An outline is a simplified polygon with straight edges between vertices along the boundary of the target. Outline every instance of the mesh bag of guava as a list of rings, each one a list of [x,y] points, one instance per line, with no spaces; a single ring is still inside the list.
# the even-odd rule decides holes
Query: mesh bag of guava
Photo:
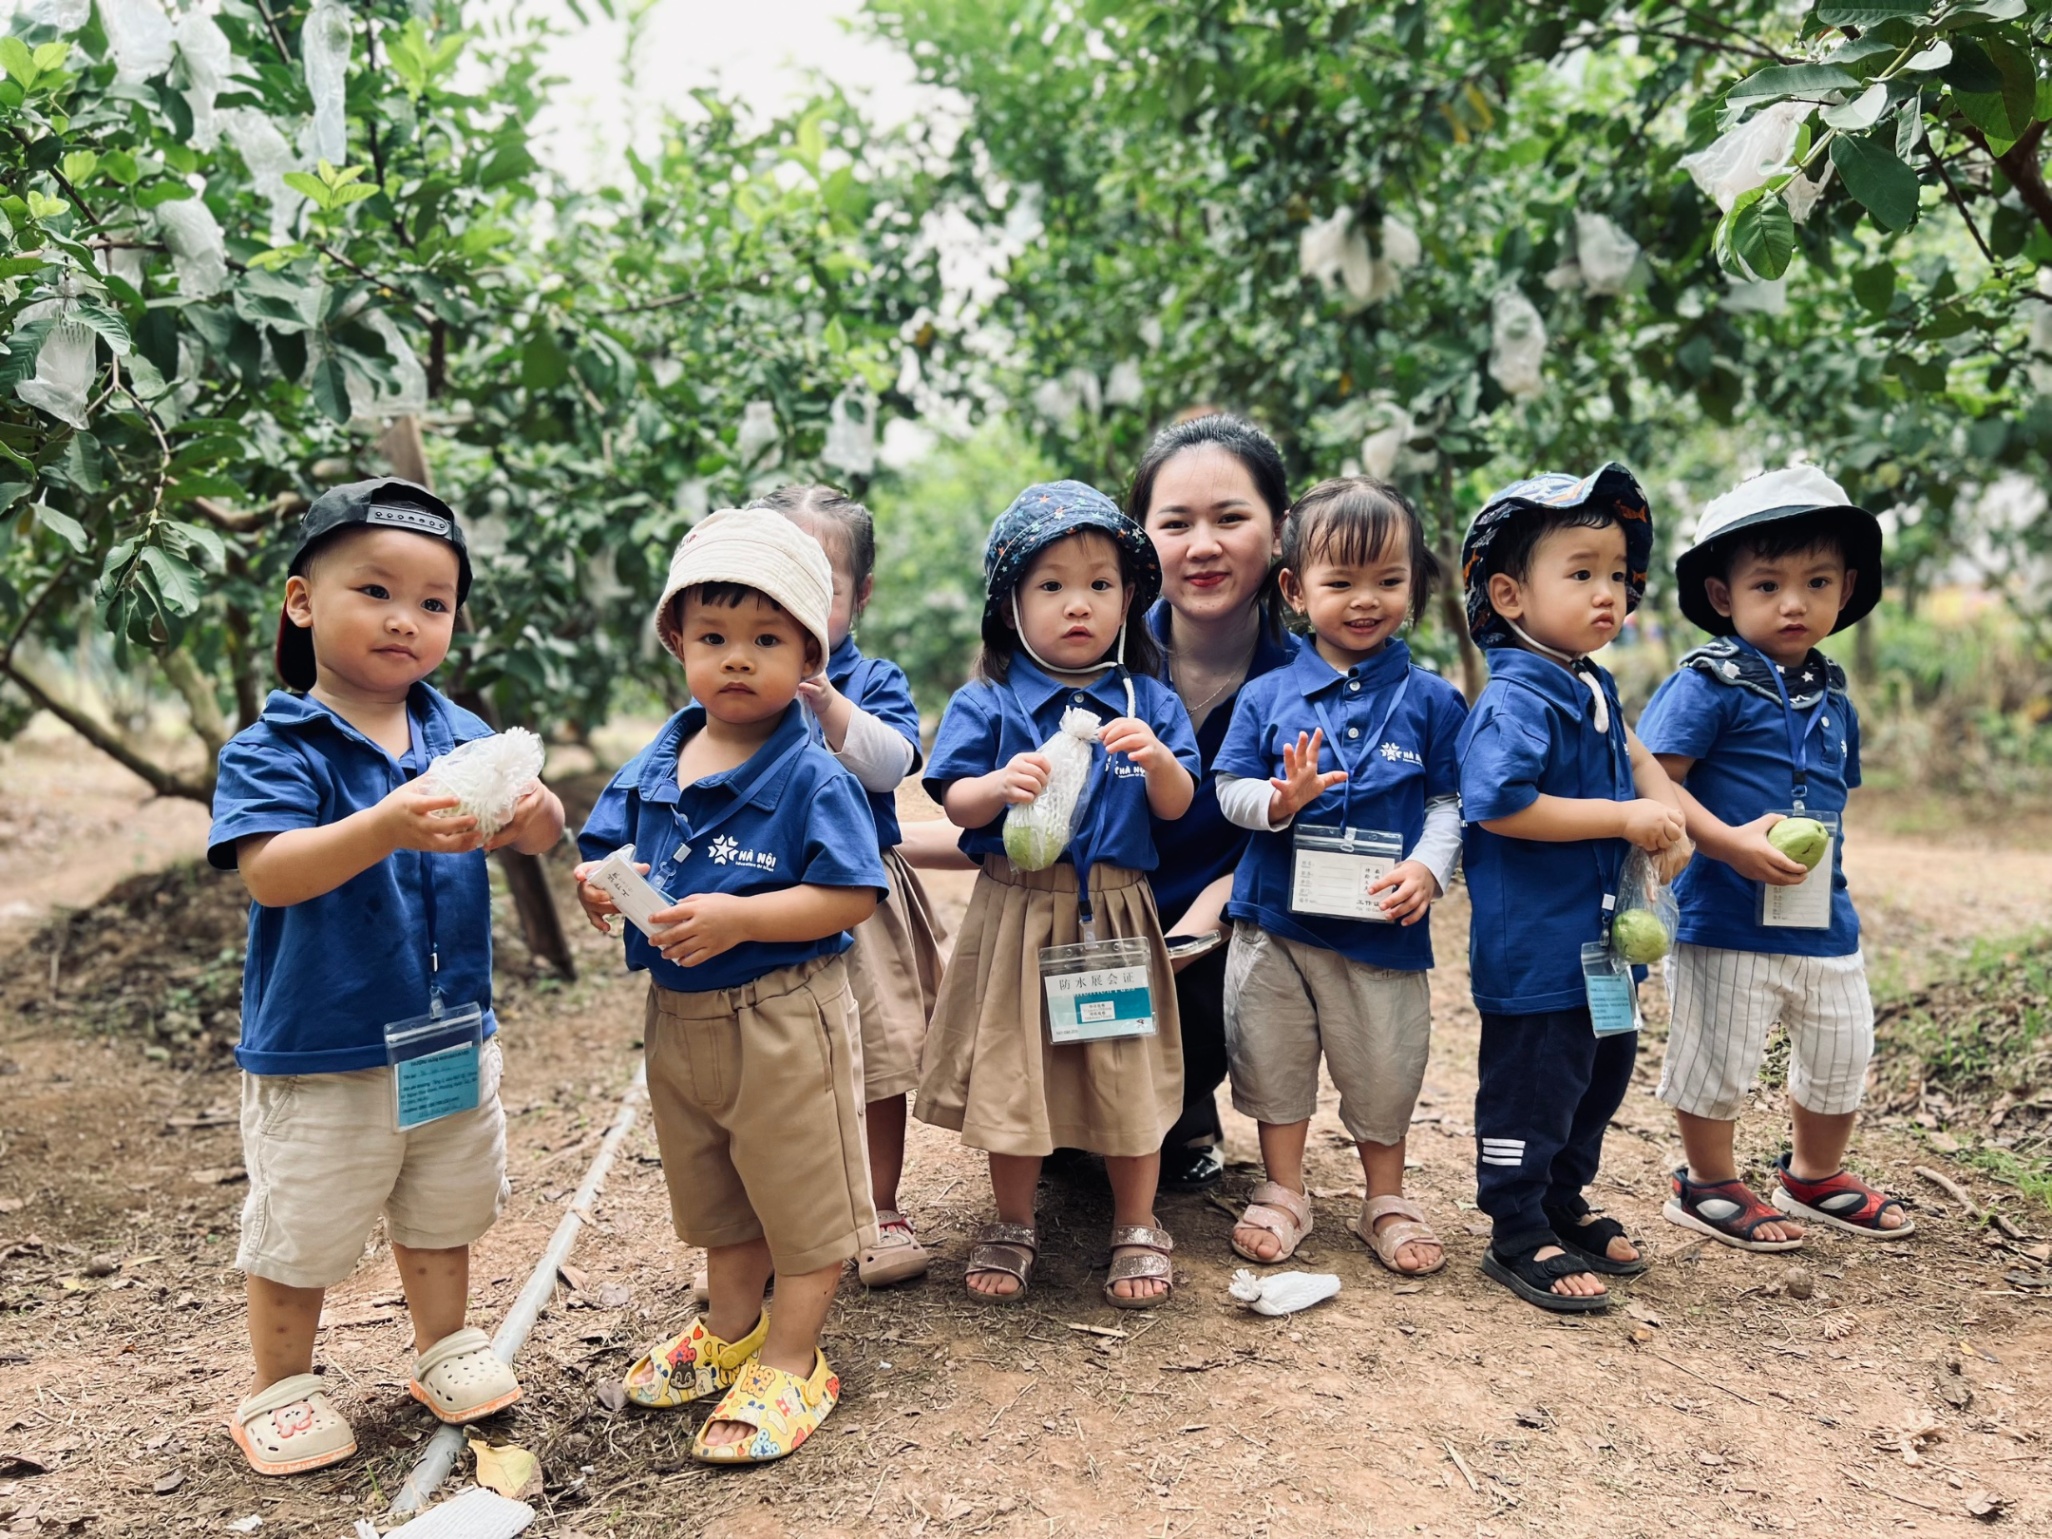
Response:
[[[1055,734],[1038,750],[1052,766],[1047,785],[1033,801],[1011,806],[1005,814],[1003,837],[1006,853],[1015,865],[1026,871],[1040,871],[1053,866],[1070,842],[1089,785],[1093,744],[1099,736],[1099,721],[1093,713],[1079,707],[1064,711]]]
[[[481,834],[489,839],[511,820],[519,796],[540,777],[546,753],[541,739],[528,729],[512,728],[501,733],[465,743],[436,758],[415,784],[425,793],[457,796],[460,805],[437,815],[476,817]]]
[[[1611,949],[1628,965],[1647,965],[1668,955],[1679,924],[1679,908],[1667,885],[1659,882],[1650,856],[1635,847],[1628,856],[1620,879],[1610,938]]]

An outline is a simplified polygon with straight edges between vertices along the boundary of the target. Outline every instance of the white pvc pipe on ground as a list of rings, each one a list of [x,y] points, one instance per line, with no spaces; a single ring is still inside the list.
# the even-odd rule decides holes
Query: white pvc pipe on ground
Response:
[[[492,1344],[495,1355],[509,1367],[554,1291],[558,1269],[567,1258],[623,1140],[633,1126],[646,1090],[646,1065],[642,1063],[622,1099],[620,1109],[541,1258],[509,1311]],[[445,1424],[435,1433],[396,1494],[387,1515],[389,1521],[407,1518],[424,1508],[450,1471],[463,1443],[462,1428]]]

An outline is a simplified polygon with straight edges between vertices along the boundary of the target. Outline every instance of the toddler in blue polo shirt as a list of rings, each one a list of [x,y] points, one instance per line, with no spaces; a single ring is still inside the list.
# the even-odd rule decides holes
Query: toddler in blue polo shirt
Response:
[[[505,845],[540,854],[561,837],[563,807],[538,783],[522,794],[510,822],[487,841],[453,796],[424,793],[413,781],[436,757],[491,730],[424,682],[444,658],[472,573],[454,512],[421,486],[390,478],[334,487],[316,499],[302,521],[279,626],[275,663],[286,685],[220,753],[209,861],[239,871],[252,896],[240,1042],[243,1142],[250,1182],[236,1264],[245,1272],[255,1379],[229,1426],[252,1469],[275,1476],[325,1467],[355,1452],[354,1434],[310,1364],[325,1289],[351,1273],[382,1210],[413,1324],[417,1355],[408,1389],[443,1421],[463,1425],[511,1404],[522,1391],[481,1330],[466,1326],[469,1247],[494,1221],[504,1194],[504,1118],[497,1092],[502,1068],[493,1012],[487,849]],[[413,1040],[445,1050],[409,1060],[391,1044],[414,1027]]]
[[[1483,1271],[1533,1305],[1564,1314],[1607,1308],[1603,1276],[1633,1276],[1646,1266],[1619,1224],[1591,1211],[1583,1192],[1599,1168],[1604,1131],[1627,1091],[1637,1044],[1634,976],[1618,977],[1605,946],[1628,851],[1633,845],[1654,856],[1662,881],[1679,869],[1688,849],[1678,795],[1664,771],[1626,727],[1612,677],[1588,656],[1611,642],[1643,594],[1652,543],[1651,511],[1637,481],[1614,463],[1583,479],[1546,473],[1497,493],[1476,517],[1463,543],[1463,573],[1471,635],[1487,652],[1491,676],[1461,732],[1458,747],[1471,922],[1471,984],[1481,1020],[1476,1116],[1479,1207],[1494,1223]]]
[[[918,1087],[921,1054],[942,971],[941,930],[919,878],[901,852],[895,789],[921,762],[921,722],[905,672],[890,660],[863,655],[852,632],[873,591],[876,538],[873,517],[867,509],[832,487],[795,485],[776,489],[758,503],[786,515],[822,543],[835,576],[824,670],[799,686],[822,743],[863,784],[890,890],[873,915],[854,929],[848,964],[861,1028],[865,1129],[878,1235],[857,1258],[857,1278],[870,1288],[893,1285],[925,1275],[931,1262],[907,1215],[897,1210],[907,1131],[907,1095]]]
[[[625,845],[667,903],[625,934],[627,966],[651,973],[644,1041],[650,1106],[678,1238],[707,1249],[707,1307],[681,1331],[631,1365],[623,1386],[630,1402],[659,1410],[720,1396],[690,1444],[694,1459],[731,1466],[779,1460],[805,1442],[837,1404],[839,1384],[818,1343],[845,1262],[876,1237],[862,1122],[860,1038],[845,961],[851,929],[869,918],[888,884],[863,788],[814,738],[798,689],[827,662],[834,575],[821,544],[778,512],[754,507],[708,514],[680,542],[654,620],[659,639],[682,664],[693,701],[610,781],[579,835],[578,895],[593,923],[606,930],[615,905],[589,878],[596,863]],[[774,1318],[764,1306],[772,1271],[778,1283]]]
[[[1178,819],[1191,805],[1200,758],[1186,710],[1157,674],[1159,658],[1141,617],[1160,589],[1160,564],[1146,534],[1099,491],[1071,480],[1027,487],[994,523],[985,553],[986,606],[976,676],[949,701],[924,781],[981,867],[936,1003],[914,1112],[987,1152],[998,1219],[979,1232],[968,1256],[967,1290],[980,1303],[1018,1303],[1029,1290],[1039,1250],[1034,1201],[1043,1158],[1060,1146],[1103,1154],[1113,1196],[1112,1261],[1102,1295],[1116,1309],[1165,1303],[1173,1289],[1172,1238],[1154,1219],[1162,1137],[1181,1114],[1181,1060],[1172,973],[1147,874],[1157,863],[1151,817]],[[1042,746],[1078,711],[1096,719],[1071,836],[1056,859],[1033,870],[1008,858],[1004,819],[1048,791],[1054,766]],[[1049,999],[1065,1002],[1058,1023]]]
[[[1757,476],[1709,504],[1676,567],[1682,612],[1716,639],[1686,654],[1640,718],[1640,735],[1678,784],[1697,855],[1674,885],[1682,916],[1667,975],[1673,1018],[1659,1093],[1674,1108],[1686,1157],[1663,1213],[1670,1221],[1744,1250],[1787,1250],[1801,1244],[1803,1220],[1868,1238],[1902,1238],[1914,1230],[1900,1204],[1842,1168],[1873,1048],[1874,1016],[1859,948],[1859,923],[1843,875],[1838,829],[1850,789],[1860,783],[1858,722],[1840,666],[1815,648],[1871,611],[1883,588],[1879,523],[1816,467],[1801,466]],[[1792,1149],[1779,1157],[1771,1208],[1740,1179],[1734,1155],[1735,1126],[1777,1018],[1788,1033]],[[1810,840],[1777,848],[1770,832],[1792,817],[1811,820]]]
[[[1257,1121],[1267,1179],[1255,1188],[1230,1241],[1236,1253],[1261,1264],[1287,1261],[1314,1225],[1303,1168],[1310,1119],[1317,1107],[1321,1053],[1340,1093],[1340,1118],[1363,1160],[1366,1202],[1353,1229],[1387,1269],[1408,1276],[1438,1271],[1444,1251],[1420,1209],[1402,1196],[1405,1139],[1430,1052],[1430,905],[1445,891],[1461,849],[1455,741],[1467,709],[1460,692],[1438,675],[1414,666],[1401,632],[1423,610],[1439,572],[1415,509],[1393,488],[1359,477],[1321,482],[1290,508],[1283,530],[1280,585],[1290,608],[1309,619],[1314,641],[1286,666],[1247,683],[1215,765],[1219,805],[1231,822],[1255,830],[1225,913],[1235,922],[1225,978],[1225,1027],[1235,1107]]]

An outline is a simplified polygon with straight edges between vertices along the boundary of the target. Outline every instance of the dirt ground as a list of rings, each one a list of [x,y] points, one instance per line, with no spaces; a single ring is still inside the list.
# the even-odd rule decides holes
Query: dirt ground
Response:
[[[1167,1308],[1119,1314],[1100,1301],[1109,1201],[1100,1173],[1049,1181],[1042,1198],[1044,1261],[1030,1301],[1009,1310],[971,1305],[959,1284],[968,1238],[990,1212],[981,1166],[947,1134],[915,1127],[904,1200],[939,1259],[929,1280],[882,1294],[846,1286],[827,1332],[846,1398],[817,1441],[783,1465],[707,1472],[685,1456],[698,1413],[610,1413],[598,1393],[641,1349],[683,1324],[688,1258],[673,1244],[651,1133],[638,1124],[519,1366],[528,1397],[484,1430],[541,1456],[538,1535],[941,1535],[1606,1535],[2052,1531],[2052,1212],[1946,1158],[1950,1137],[1914,1104],[1874,1119],[1855,1146],[1859,1166],[1905,1198],[1919,1234],[1895,1245],[1818,1237],[1804,1250],[1815,1294],[1791,1297],[1786,1263],[1696,1242],[1658,1218],[1676,1142],[1653,1093],[1664,1009],[1654,989],[1638,1085],[1613,1128],[1596,1196],[1640,1235],[1657,1263],[1605,1316],[1566,1322],[1522,1306],[1476,1271],[1486,1232],[1471,1204],[1475,1018],[1465,987],[1465,903],[1458,891],[1436,913],[1435,1052],[1411,1144],[1413,1189],[1448,1243],[1447,1270],[1419,1283],[1390,1277],[1349,1234],[1361,1176],[1328,1105],[1313,1130],[1317,1230],[1296,1264],[1342,1278],[1337,1298],[1289,1319],[1258,1318],[1229,1299],[1231,1213],[1255,1179],[1253,1125],[1229,1114],[1231,1167],[1220,1197],[1166,1195],[1159,1216],[1178,1238],[1179,1293]],[[0,894],[19,906],[0,971],[0,1525],[6,1534],[347,1534],[356,1519],[377,1522],[433,1424],[404,1394],[409,1335],[383,1243],[332,1297],[317,1357],[364,1451],[359,1463],[283,1483],[251,1476],[221,1429],[247,1375],[233,1237],[243,1192],[230,1044],[243,907],[233,880],[157,867],[199,854],[206,824],[59,743],[0,749]],[[619,971],[616,944],[581,931],[576,984],[537,976],[512,933],[499,937],[514,1201],[476,1258],[476,1319],[494,1328],[531,1269],[611,1118],[638,1056],[641,986]],[[2046,922],[2052,829],[2013,821],[1983,845],[1889,830],[1886,808],[1856,809],[1849,864],[1878,978],[1913,984],[1974,938]],[[1971,1225],[1915,1165],[1946,1172],[2023,1238]],[[1779,1147],[1782,1119],[1764,1103],[1741,1126],[1756,1178]],[[53,869],[88,836],[102,856],[86,880]],[[945,912],[959,912],[966,879],[930,883]],[[127,878],[84,914],[51,915]]]

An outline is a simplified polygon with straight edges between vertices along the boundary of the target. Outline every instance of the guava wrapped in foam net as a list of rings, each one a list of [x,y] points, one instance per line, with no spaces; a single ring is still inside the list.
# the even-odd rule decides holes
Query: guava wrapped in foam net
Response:
[[[1055,734],[1038,751],[1050,761],[1051,772],[1047,786],[1032,802],[1011,806],[1006,813],[1003,834],[1007,856],[1022,870],[1039,871],[1053,866],[1069,842],[1089,779],[1092,743],[1099,737],[1099,721],[1093,713],[1080,707],[1065,710]]]
[[[538,779],[543,767],[545,750],[541,739],[531,730],[512,728],[496,735],[464,743],[435,759],[417,782],[422,791],[458,797],[459,805],[440,815],[476,817],[481,833],[489,839],[511,820],[519,796]]]

